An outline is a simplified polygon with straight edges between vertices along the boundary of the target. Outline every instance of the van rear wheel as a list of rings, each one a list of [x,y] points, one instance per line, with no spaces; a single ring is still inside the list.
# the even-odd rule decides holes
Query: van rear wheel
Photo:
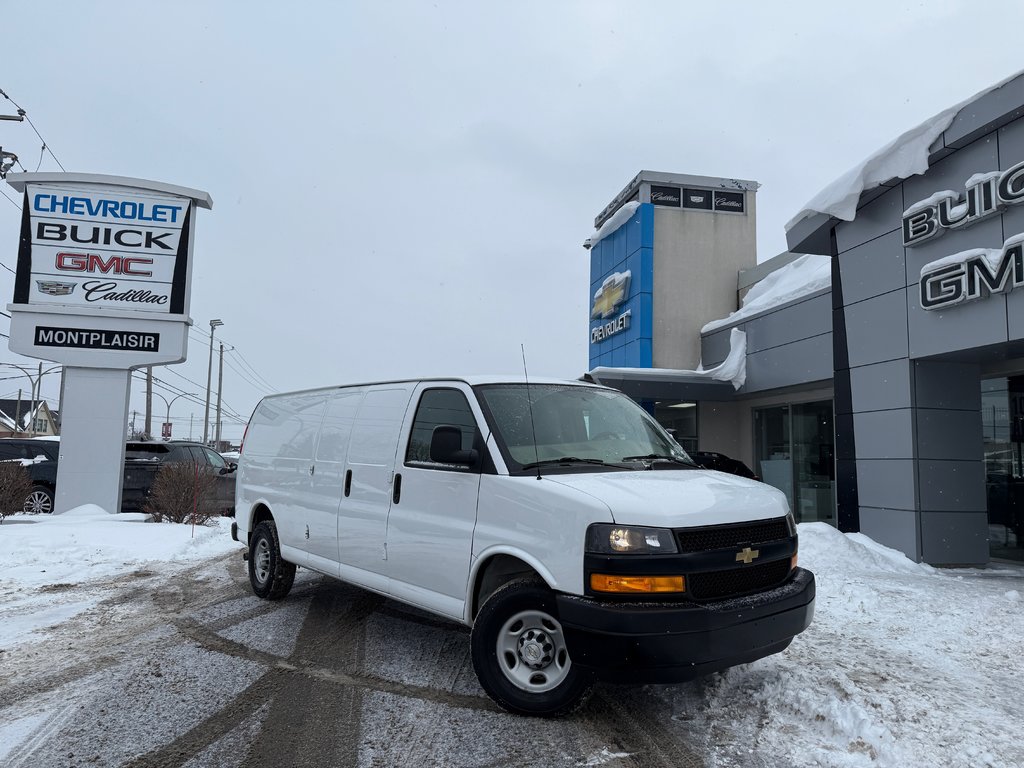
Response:
[[[255,594],[261,598],[273,600],[284,598],[292,588],[297,566],[284,560],[281,555],[279,541],[275,523],[268,520],[256,524],[250,539],[248,565],[250,583]]]
[[[537,579],[516,579],[500,587],[489,597],[480,610],[474,625],[471,638],[473,664],[481,685],[490,697],[503,708],[518,714],[553,717],[569,714],[581,706],[592,683],[591,676],[572,664],[564,633],[559,622],[553,593]]]

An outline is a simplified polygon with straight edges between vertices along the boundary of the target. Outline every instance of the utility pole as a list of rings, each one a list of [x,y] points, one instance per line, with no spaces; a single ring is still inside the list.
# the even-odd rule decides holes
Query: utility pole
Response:
[[[215,450],[220,450],[221,434],[221,419],[222,413],[221,409],[222,397],[223,373],[223,365],[224,345],[220,342],[219,355],[219,372],[217,398],[216,413],[216,443]]]
[[[146,373],[146,386],[145,435],[147,439],[152,438],[152,409],[153,387],[153,370],[152,366],[147,366]]]
[[[208,444],[209,436],[209,424],[210,394],[212,374],[212,360],[214,333],[216,327],[223,325],[222,321],[218,319],[214,319],[210,321],[210,340],[207,387],[204,416],[203,435],[203,441],[204,445]]]

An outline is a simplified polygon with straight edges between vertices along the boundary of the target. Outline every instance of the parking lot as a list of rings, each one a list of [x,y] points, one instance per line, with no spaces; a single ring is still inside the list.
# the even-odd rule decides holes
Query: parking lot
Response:
[[[22,721],[23,742],[6,757],[8,766],[128,765],[133,766],[249,766],[534,765],[697,766],[712,734],[692,729],[684,704],[690,696],[699,707],[700,684],[672,687],[672,704],[654,688],[599,687],[581,713],[561,721],[520,718],[500,711],[480,690],[469,659],[468,631],[381,597],[301,570],[290,598],[280,602],[261,602],[251,595],[241,557],[223,556],[168,582],[155,572],[139,571],[98,585],[109,594],[96,608],[74,618],[69,627],[28,650],[4,654],[0,684],[7,693],[5,718]],[[67,585],[63,598],[73,605],[76,590],[97,588]]]

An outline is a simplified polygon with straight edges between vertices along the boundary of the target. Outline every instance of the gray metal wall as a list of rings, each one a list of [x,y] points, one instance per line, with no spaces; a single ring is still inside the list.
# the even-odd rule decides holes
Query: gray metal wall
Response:
[[[741,392],[746,395],[788,387],[800,387],[831,380],[833,374],[832,305],[829,291],[825,290],[793,301],[730,326],[718,329],[701,337],[702,364],[706,370],[721,363],[728,354],[731,329],[735,326],[746,333],[747,351],[747,380]]]

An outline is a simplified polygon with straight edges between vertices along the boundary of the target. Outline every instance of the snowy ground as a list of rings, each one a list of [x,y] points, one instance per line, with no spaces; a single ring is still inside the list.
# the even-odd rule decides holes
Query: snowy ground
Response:
[[[815,572],[819,585],[814,624],[782,654],[683,686],[652,686],[623,693],[619,700],[641,711],[651,728],[702,746],[703,761],[712,766],[1024,766],[1024,699],[1019,692],[1024,669],[1021,641],[1024,637],[1024,569],[1002,566],[979,570],[940,570],[917,564],[859,534],[844,535],[821,523],[801,524],[801,564]],[[59,648],[77,616],[91,610],[104,592],[98,587],[120,576],[156,572],[180,575],[240,548],[228,535],[229,520],[209,528],[118,522],[93,509],[49,518],[9,517],[0,527],[0,561],[4,566],[0,590],[0,667],[13,666],[40,647]],[[39,732],[32,717],[18,717],[0,700],[0,764],[23,764],[25,745],[62,737],[56,727]],[[610,744],[573,765],[644,765],[642,755],[630,755]],[[360,764],[380,764],[381,741],[360,746]],[[396,719],[409,706],[425,706],[421,700],[402,705],[395,694],[373,694],[364,705],[394,699]],[[507,730],[523,720],[485,711],[478,716]],[[97,583],[96,600],[80,588],[70,602],[64,586],[88,581]],[[436,755],[435,765],[467,764],[456,754]],[[572,722],[544,724],[553,742]],[[55,707],[74,705],[74,691],[57,692]],[[462,648],[466,637],[453,629],[445,643]],[[54,669],[73,662],[57,654],[48,662]],[[285,610],[295,612],[302,604],[284,602]],[[123,737],[129,742],[136,737],[128,726]],[[388,654],[389,664],[400,663],[393,652]],[[160,698],[159,683],[149,695]],[[367,646],[368,661],[377,651]],[[528,750],[520,743],[520,759]]]

